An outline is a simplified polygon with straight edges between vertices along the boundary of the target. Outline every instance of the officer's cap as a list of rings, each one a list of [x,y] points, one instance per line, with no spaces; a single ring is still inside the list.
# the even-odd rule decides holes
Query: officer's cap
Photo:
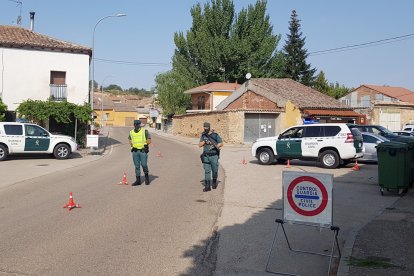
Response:
[[[205,128],[210,128],[210,123],[206,122],[203,124],[204,129]]]
[[[141,123],[141,121],[139,120],[134,120],[134,125],[140,125]]]

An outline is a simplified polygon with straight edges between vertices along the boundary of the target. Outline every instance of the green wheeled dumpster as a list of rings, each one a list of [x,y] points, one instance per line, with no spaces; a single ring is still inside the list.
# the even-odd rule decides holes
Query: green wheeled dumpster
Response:
[[[389,191],[392,190],[397,190],[399,195],[407,191],[410,183],[411,157],[409,153],[409,145],[405,143],[391,141],[389,142],[385,142],[378,144],[377,148],[378,164],[378,180],[381,194],[383,195],[385,190]]]
[[[398,137],[393,140],[393,141],[397,142],[401,142],[406,143],[409,145],[409,155],[411,156],[410,169],[410,186],[413,184],[414,180],[414,136],[413,138],[411,137],[398,136]]]

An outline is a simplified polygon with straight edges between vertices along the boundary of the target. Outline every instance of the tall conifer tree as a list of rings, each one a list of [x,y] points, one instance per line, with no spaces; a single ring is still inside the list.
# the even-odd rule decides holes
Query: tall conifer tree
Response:
[[[307,50],[308,49],[304,48],[305,44],[305,38],[307,38],[302,36],[300,21],[297,17],[297,13],[293,9],[289,23],[289,29],[290,33],[287,34],[287,38],[286,43],[283,49],[284,53],[284,76],[290,78],[303,84],[308,86],[312,85],[314,80],[314,76],[316,69],[311,67],[311,65],[306,62],[308,55]]]

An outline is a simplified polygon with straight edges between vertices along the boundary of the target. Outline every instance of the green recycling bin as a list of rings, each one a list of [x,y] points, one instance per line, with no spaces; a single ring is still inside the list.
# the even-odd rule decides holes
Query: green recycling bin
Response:
[[[410,182],[411,160],[411,156],[409,152],[409,145],[406,143],[390,141],[391,142],[385,142],[378,144],[377,148],[378,164],[378,180],[381,194],[384,195],[384,189],[388,190],[398,190],[399,195],[407,191]]]
[[[414,181],[414,138],[401,136],[396,137],[398,138],[393,139],[393,141],[407,143],[409,147],[409,154],[411,159],[410,166],[410,187],[413,183]]]

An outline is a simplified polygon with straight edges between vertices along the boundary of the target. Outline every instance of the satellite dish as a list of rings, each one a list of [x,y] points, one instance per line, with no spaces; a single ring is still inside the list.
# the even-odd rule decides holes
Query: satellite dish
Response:
[[[247,73],[245,77],[248,81],[251,77],[251,73]]]

